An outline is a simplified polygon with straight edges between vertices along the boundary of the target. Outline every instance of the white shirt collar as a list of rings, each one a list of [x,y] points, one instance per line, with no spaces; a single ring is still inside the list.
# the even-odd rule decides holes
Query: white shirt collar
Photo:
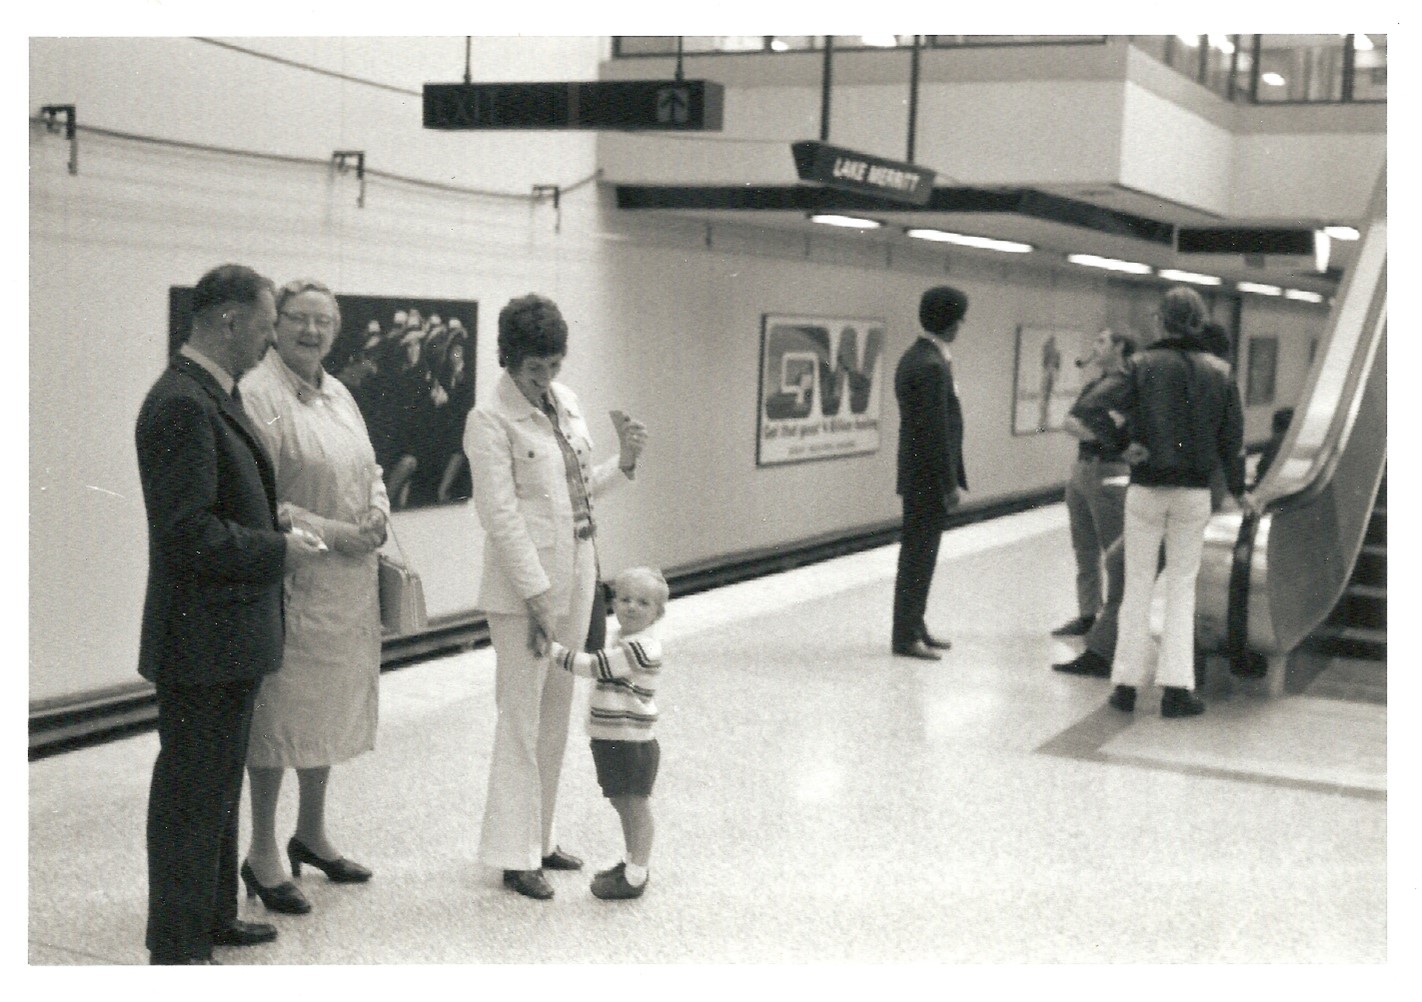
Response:
[[[197,363],[214,377],[224,391],[230,396],[234,385],[234,380],[230,374],[210,358],[186,341],[179,347],[179,353]]]

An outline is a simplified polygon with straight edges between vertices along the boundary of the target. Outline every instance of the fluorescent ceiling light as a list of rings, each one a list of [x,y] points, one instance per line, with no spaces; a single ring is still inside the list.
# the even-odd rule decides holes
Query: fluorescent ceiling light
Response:
[[[1355,34],[1353,37],[1353,44],[1355,51],[1369,51],[1374,49],[1374,45],[1367,34]]]
[[[1260,78],[1261,82],[1273,86],[1283,86],[1285,83],[1285,78],[1280,74],[1276,72],[1264,72]]]
[[[1355,241],[1360,239],[1360,231],[1354,227],[1342,225],[1333,225],[1323,227],[1323,232],[1333,239],[1344,241]]]
[[[1212,286],[1222,285],[1222,280],[1218,277],[1210,275],[1174,269],[1160,269],[1156,272],[1160,277],[1168,280]]]
[[[1322,295],[1314,292],[1304,290],[1286,289],[1283,294],[1285,298],[1313,303],[1320,303],[1324,300]]]
[[[836,214],[816,214],[809,217],[812,222],[841,227],[860,229],[874,229],[883,225],[880,221],[865,218]]]
[[[1321,273],[1327,271],[1331,252],[1331,238],[1324,230],[1315,232],[1314,246],[1315,270]]]
[[[1236,47],[1228,35],[1208,35],[1209,44],[1224,54],[1228,55],[1234,53]]]
[[[1135,274],[1149,274],[1153,270],[1150,266],[1140,263],[1110,258],[1089,254],[1067,254],[1067,260],[1076,264]]]
[[[788,43],[781,39],[776,38],[771,40],[770,47],[773,51],[780,52],[788,51],[790,47]]]
[[[956,233],[928,228],[913,228],[905,231],[907,236],[917,239],[940,242],[944,242],[985,249],[1011,253],[1026,253],[1033,250],[1033,246],[1026,243]]]
[[[1199,44],[1199,35],[1185,35],[1182,34],[1174,36],[1185,45],[1192,48]]]
[[[880,34],[878,35],[866,35],[860,36],[863,45],[871,47],[883,47],[888,48],[897,47],[899,43],[897,35],[889,34]]]
[[[1278,296],[1282,294],[1282,288],[1277,286],[1244,281],[1236,283],[1239,291],[1271,296]]]

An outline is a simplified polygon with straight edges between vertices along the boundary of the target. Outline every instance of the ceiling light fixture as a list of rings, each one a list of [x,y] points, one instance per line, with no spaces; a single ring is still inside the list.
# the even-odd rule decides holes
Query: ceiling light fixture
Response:
[[[790,47],[789,44],[782,39],[776,38],[770,42],[770,48],[776,52],[783,52],[788,51]]]
[[[1222,278],[1210,275],[1168,268],[1157,270],[1159,277],[1169,280],[1211,286],[1217,286],[1222,284]]]
[[[899,45],[898,36],[891,34],[882,34],[880,35],[870,35],[860,36],[862,44],[869,47],[893,48]]]
[[[1280,74],[1272,71],[1261,74],[1260,81],[1271,86],[1283,86],[1285,83],[1285,78]]]
[[[1323,303],[1323,295],[1311,291],[1292,289],[1286,289],[1283,294],[1285,298],[1312,303]]]
[[[1373,43],[1367,34],[1355,34],[1353,37],[1353,46],[1355,51],[1369,51],[1375,48]]]
[[[812,222],[827,225],[858,229],[874,229],[884,225],[880,222],[872,219],[836,214],[822,214],[813,214],[809,217]]]
[[[1010,253],[1027,253],[1034,249],[1033,245],[1025,243],[957,233],[929,228],[911,228],[906,230],[906,236],[916,239],[938,242],[943,242],[984,249]]]
[[[1225,55],[1233,54],[1236,47],[1228,35],[1208,35],[1209,44]]]
[[[1086,266],[1135,274],[1148,274],[1152,272],[1152,268],[1145,264],[1088,254],[1067,254],[1067,261]]]
[[[1355,241],[1360,239],[1360,231],[1355,227],[1344,225],[1331,225],[1323,227],[1323,232],[1333,239],[1344,241]]]
[[[1281,287],[1272,285],[1243,281],[1237,283],[1237,288],[1239,291],[1271,296],[1278,296],[1282,294]]]
[[[1187,35],[1179,34],[1174,37],[1187,47],[1194,48],[1199,44],[1199,35]]]

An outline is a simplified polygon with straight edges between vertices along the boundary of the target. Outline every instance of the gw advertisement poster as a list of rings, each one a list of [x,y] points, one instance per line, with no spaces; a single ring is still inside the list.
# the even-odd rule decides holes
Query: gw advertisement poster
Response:
[[[764,466],[873,453],[880,448],[884,365],[885,323],[882,319],[812,317],[765,314],[762,322],[757,465]]]

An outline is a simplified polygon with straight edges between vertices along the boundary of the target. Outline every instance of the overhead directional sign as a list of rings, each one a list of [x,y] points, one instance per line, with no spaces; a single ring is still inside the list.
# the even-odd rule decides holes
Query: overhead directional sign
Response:
[[[815,141],[801,141],[791,145],[799,180],[916,205],[926,205],[931,200],[936,172],[909,163],[894,161]]]
[[[722,129],[724,89],[720,83],[702,80],[672,81],[594,81],[515,83],[426,84],[423,89],[423,124],[425,128],[449,130],[559,130],[578,129],[688,131],[718,131]]]

